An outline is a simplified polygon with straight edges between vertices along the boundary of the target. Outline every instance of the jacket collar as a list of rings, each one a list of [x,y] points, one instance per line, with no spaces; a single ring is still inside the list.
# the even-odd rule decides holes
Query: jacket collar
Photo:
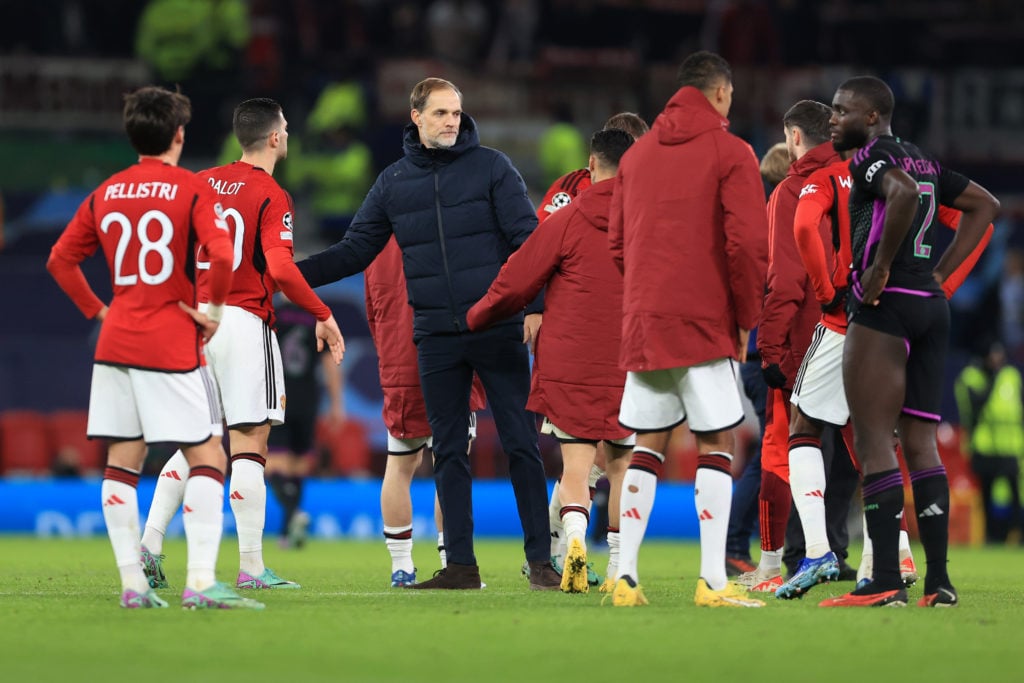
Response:
[[[480,146],[477,128],[474,120],[467,113],[462,113],[459,134],[454,145],[450,148],[446,149],[427,148],[420,141],[417,127],[412,123],[407,124],[403,130],[403,147],[405,155],[415,165],[423,167],[449,163],[466,152]]]

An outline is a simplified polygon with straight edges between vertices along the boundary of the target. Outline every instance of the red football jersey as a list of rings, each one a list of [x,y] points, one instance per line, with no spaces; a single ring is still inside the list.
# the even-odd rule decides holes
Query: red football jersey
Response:
[[[222,300],[230,285],[227,257],[230,249],[226,226],[217,214],[216,197],[205,182],[188,170],[147,157],[135,165],[110,177],[85,199],[52,250],[48,267],[64,290],[87,316],[93,317],[102,305],[81,276],[78,264],[102,246],[113,280],[113,297],[99,336],[94,360],[99,363],[175,372],[190,371],[202,365],[200,332],[191,317],[178,307],[179,300],[194,306],[197,294],[191,273],[195,239],[208,246],[218,266],[213,279],[214,294]]]
[[[584,168],[573,171],[556,180],[550,187],[542,200],[537,213],[539,222],[542,222],[553,213],[570,204],[575,197],[592,185],[589,169]]]
[[[286,249],[290,261],[293,254],[292,230],[293,226],[293,205],[290,197],[267,172],[248,163],[237,161],[230,164],[202,171],[198,175],[209,182],[224,210],[224,217],[231,233],[234,248],[232,288],[226,303],[246,310],[274,325],[272,297],[277,288],[268,268],[265,253],[277,248]],[[197,269],[200,301],[208,301],[208,262],[201,248],[197,255]]]

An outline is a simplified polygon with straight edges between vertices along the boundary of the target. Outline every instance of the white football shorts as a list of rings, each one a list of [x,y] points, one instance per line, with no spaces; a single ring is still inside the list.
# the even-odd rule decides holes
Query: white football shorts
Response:
[[[639,432],[661,431],[670,429],[687,420],[689,428],[693,433],[708,433],[721,431],[739,425],[745,419],[734,361],[724,358],[693,366],[643,372],[628,372],[618,420],[624,427]]]
[[[815,328],[811,343],[804,357],[795,382],[790,402],[807,416],[840,427],[846,424],[849,418],[849,410],[845,393],[842,365],[845,336],[819,324]]]
[[[549,434],[555,437],[559,442],[570,443],[596,443],[594,440],[577,437],[561,429],[553,423],[545,416],[540,431],[542,434]],[[619,439],[610,440],[609,443],[622,448],[631,448],[635,446],[636,434],[630,434],[629,436]]]
[[[93,366],[87,430],[87,436],[123,440],[143,439],[148,443],[174,443],[187,446],[203,443],[213,436],[222,437],[222,420],[215,379],[205,366],[186,373],[165,372],[99,364]]]
[[[432,437],[400,438],[394,436],[388,432],[387,437],[387,451],[389,455],[411,455],[417,452],[425,446],[432,446]],[[475,412],[470,412],[470,417],[468,431],[470,447],[477,436],[477,420]]]
[[[206,357],[219,386],[224,415],[229,428],[263,424],[269,422],[273,425],[284,423],[286,395],[282,361],[276,334],[261,318],[242,308],[234,306],[224,306],[224,315],[217,332],[205,347]],[[205,310],[206,304],[201,304],[200,309]]]

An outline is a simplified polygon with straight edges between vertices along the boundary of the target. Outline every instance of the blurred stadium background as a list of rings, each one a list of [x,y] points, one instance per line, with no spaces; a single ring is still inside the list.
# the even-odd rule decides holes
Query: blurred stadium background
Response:
[[[830,101],[837,83],[856,73],[875,73],[890,82],[898,100],[893,129],[986,186],[1004,202],[996,236],[974,274],[954,299],[953,347],[947,371],[942,449],[951,472],[957,509],[954,536],[961,542],[980,541],[973,482],[960,454],[952,379],[991,338],[1002,337],[1015,364],[1024,362],[1024,237],[1015,229],[1024,218],[1024,8],[1017,0],[972,1],[780,0],[239,0],[0,0],[0,241],[0,290],[8,294],[0,330],[0,474],[7,493],[0,529],[64,535],[102,532],[92,498],[40,521],[41,487],[65,487],[64,499],[82,489],[78,477],[98,474],[103,451],[84,438],[94,325],[82,318],[45,272],[48,249],[91,187],[135,158],[120,129],[121,94],[144,83],[178,84],[194,103],[182,164],[195,171],[233,158],[229,118],[235,103],[253,96],[271,96],[283,103],[291,130],[290,157],[276,175],[297,202],[297,247],[308,253],[338,239],[377,172],[398,156],[411,86],[426,75],[441,75],[461,86],[466,111],[477,119],[483,142],[509,153],[537,201],[553,177],[586,163],[586,141],[611,113],[630,110],[651,122],[675,88],[675,70],[685,55],[700,48],[716,50],[732,63],[736,84],[731,127],[760,153],[782,139],[781,114],[798,98]],[[349,345],[343,366],[348,429],[319,431],[321,484],[380,476],[384,462],[376,357],[365,322],[359,277],[319,290],[333,308]],[[359,508],[323,521],[322,535],[377,535],[372,480]],[[507,469],[492,423],[484,416],[472,461],[479,479],[503,478]],[[692,440],[683,430],[674,441],[668,469],[684,497],[696,466]],[[106,266],[96,257],[84,265],[93,287],[109,296]],[[557,476],[560,466],[554,441],[543,441],[549,475]],[[510,495],[507,484],[496,484],[476,504]],[[501,504],[495,533],[501,533],[512,504]],[[168,453],[156,451],[147,466],[157,471]],[[329,513],[337,490],[323,490],[323,507]],[[689,536],[689,521],[664,533]],[[427,479],[417,501],[430,496]]]

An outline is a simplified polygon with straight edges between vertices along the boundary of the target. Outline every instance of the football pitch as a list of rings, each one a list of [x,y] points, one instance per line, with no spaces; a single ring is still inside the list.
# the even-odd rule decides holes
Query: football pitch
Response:
[[[601,605],[602,594],[568,595],[557,592],[531,592],[520,572],[522,548],[514,541],[480,541],[476,548],[486,589],[478,592],[420,592],[389,588],[390,561],[383,543],[315,541],[300,551],[284,551],[267,542],[266,560],[281,576],[301,582],[302,590],[260,592],[266,611],[185,611],[178,608],[185,567],[184,541],[167,542],[165,569],[173,588],[160,591],[172,606],[166,610],[125,610],[118,607],[119,583],[107,539],[55,540],[0,536],[0,670],[4,681],[283,681],[290,683],[313,681],[514,681],[518,683],[605,681],[772,681],[857,682],[1024,681],[1024,548],[952,549],[950,570],[962,602],[956,609],[819,609],[818,600],[852,590],[852,582],[817,586],[804,600],[782,601],[769,596],[763,609],[701,609],[692,603],[699,562],[696,544],[650,543],[641,549],[641,578],[650,606],[630,609]],[[235,539],[227,538],[221,549],[218,577],[232,580],[238,566]],[[429,542],[417,542],[414,554],[422,581],[439,563]],[[595,567],[603,573],[606,554],[595,551]],[[912,603],[922,595],[922,581],[909,590]],[[915,554],[923,570],[923,551],[915,544]]]

